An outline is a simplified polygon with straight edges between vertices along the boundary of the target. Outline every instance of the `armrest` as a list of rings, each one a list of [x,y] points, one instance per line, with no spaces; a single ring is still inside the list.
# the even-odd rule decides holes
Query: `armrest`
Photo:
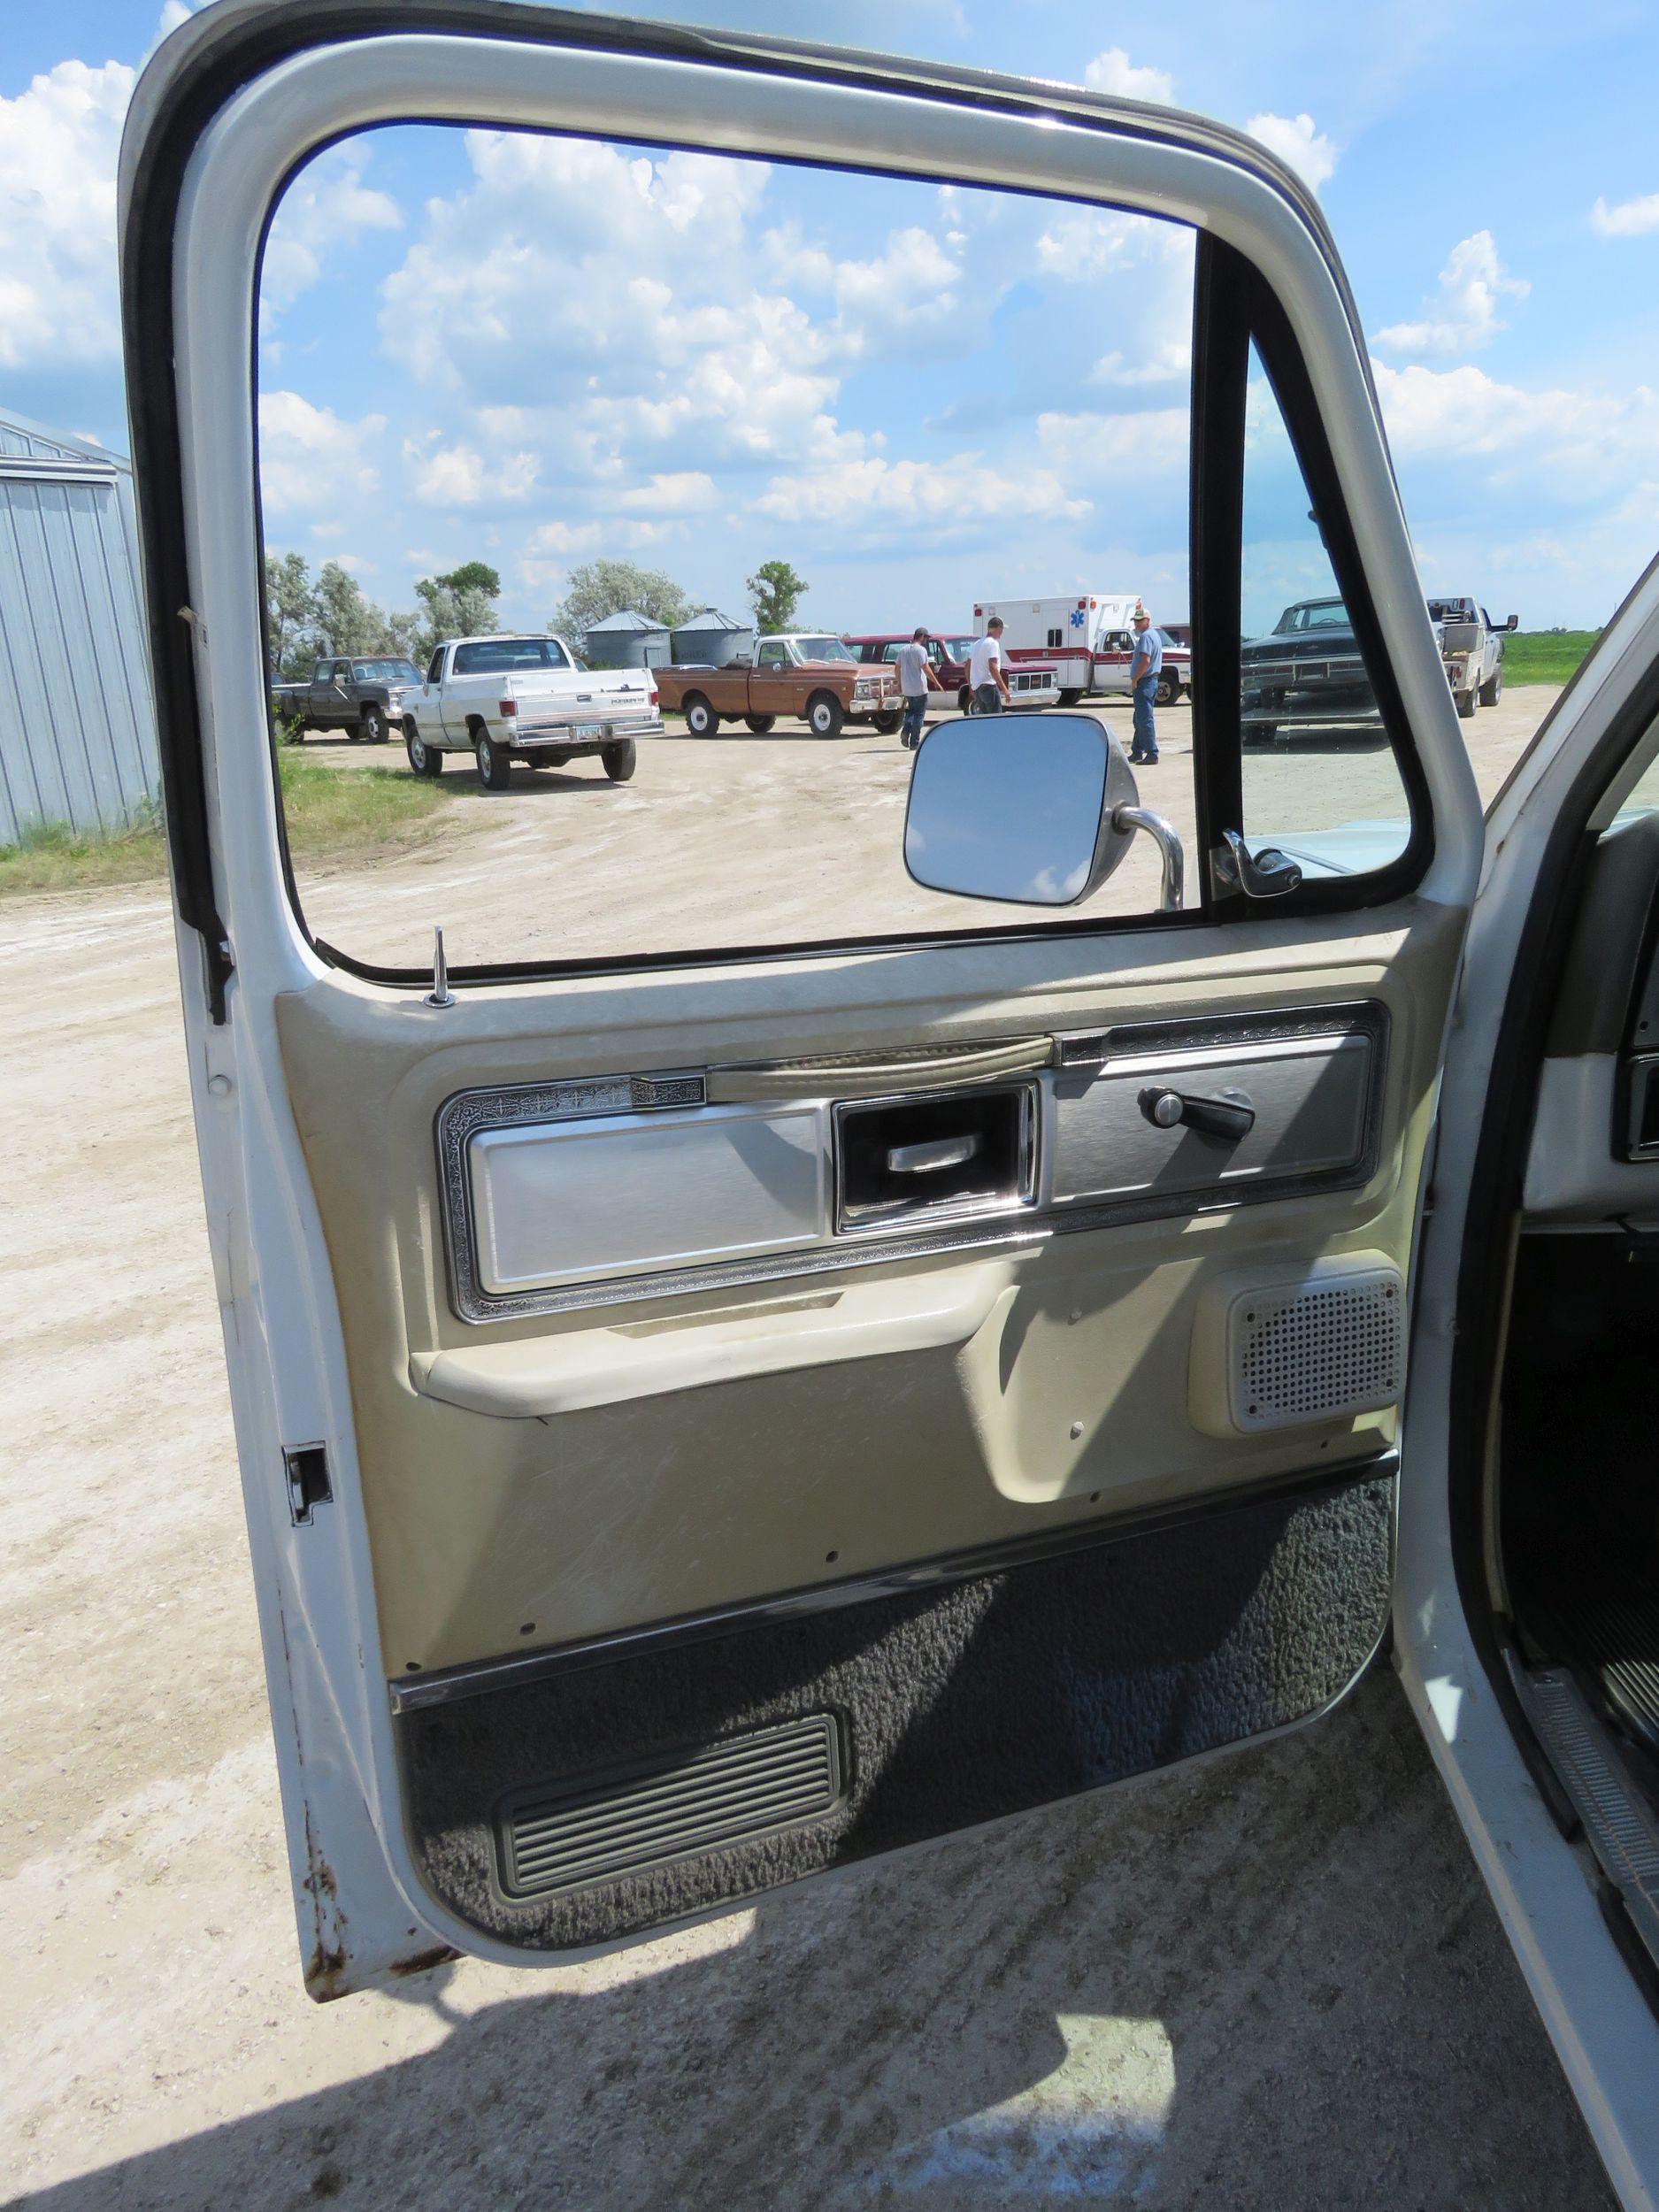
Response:
[[[988,1318],[1010,1276],[1005,1261],[797,1295],[791,1302],[582,1329],[556,1334],[413,1353],[408,1369],[412,1386],[423,1397],[500,1419],[546,1419],[563,1413],[756,1376],[885,1356],[954,1347],[967,1342]]]

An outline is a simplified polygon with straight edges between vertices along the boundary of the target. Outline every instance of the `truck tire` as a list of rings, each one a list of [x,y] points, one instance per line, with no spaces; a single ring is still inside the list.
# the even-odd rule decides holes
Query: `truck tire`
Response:
[[[684,712],[687,727],[690,734],[698,738],[711,737],[718,733],[719,718],[706,697],[699,692],[687,695],[684,703]]]
[[[363,742],[373,744],[387,742],[388,725],[384,710],[377,704],[371,703],[362,708],[358,729]]]
[[[479,780],[485,788],[496,792],[505,790],[511,783],[511,754],[480,726],[473,725],[474,753]]]
[[[812,695],[807,704],[806,718],[812,734],[822,739],[834,739],[841,733],[845,717],[841,701],[832,693],[821,691]]]
[[[637,763],[637,748],[635,740],[627,739],[609,743],[601,748],[601,756],[605,775],[611,781],[620,783],[629,781],[634,774]]]
[[[763,735],[770,733],[775,726],[777,716],[771,714],[748,715],[743,718],[747,727],[753,734]]]
[[[1179,685],[1173,677],[1160,675],[1155,691],[1155,704],[1159,707],[1169,707],[1177,703],[1179,696]]]
[[[1456,695],[1456,710],[1460,718],[1474,718],[1480,695],[1476,687],[1472,686],[1466,692]]]
[[[1059,692],[1058,705],[1067,709],[1076,708],[1084,695],[1080,688],[1064,688]],[[964,714],[966,710],[965,703],[968,695],[965,690],[963,695]]]
[[[1480,687],[1480,703],[1487,707],[1497,704],[1502,695],[1503,685],[1503,669],[1501,662],[1488,682]]]
[[[440,750],[427,746],[420,736],[415,721],[411,718],[404,721],[405,747],[411,767],[416,775],[425,778],[434,778],[442,772],[444,764],[443,755]]]
[[[883,712],[873,717],[873,726],[877,732],[884,735],[891,735],[897,731],[902,719],[902,713]]]

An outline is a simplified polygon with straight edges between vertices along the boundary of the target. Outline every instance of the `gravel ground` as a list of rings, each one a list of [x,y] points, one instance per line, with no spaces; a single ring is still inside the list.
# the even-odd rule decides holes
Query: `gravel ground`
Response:
[[[1026,2206],[1079,2197],[1163,2208],[1606,2207],[1612,2200],[1397,1688],[1381,1670],[1321,1726],[1087,1802],[1056,1809],[586,1968],[517,1973],[469,1962],[319,2011],[301,1991],[180,1039],[171,935],[160,895],[129,891],[28,902],[0,912],[0,949],[29,987],[11,995],[0,1098],[19,1147],[0,1286],[0,1429],[10,1478],[0,1494],[0,1938],[9,1959],[0,2181],[10,2202],[92,2208],[478,2207]],[[497,833],[526,850],[574,835],[549,776],[501,802],[500,830],[322,887],[343,936],[459,902],[488,876]],[[636,879],[643,928],[673,921],[673,852],[741,762],[746,825],[764,794],[802,790],[742,744],[663,745],[658,810],[666,861]],[[1471,735],[1482,783],[1493,787],[1551,694],[1514,693]],[[764,825],[731,849],[756,897],[771,896]],[[848,791],[881,744],[857,739],[833,755]]]

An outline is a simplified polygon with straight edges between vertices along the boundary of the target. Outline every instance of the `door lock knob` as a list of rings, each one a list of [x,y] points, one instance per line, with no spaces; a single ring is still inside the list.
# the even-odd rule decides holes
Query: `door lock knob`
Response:
[[[1211,1136],[1235,1142],[1248,1135],[1256,1118],[1254,1106],[1246,1093],[1232,1088],[1211,1098],[1186,1094],[1168,1087],[1152,1087],[1141,1090],[1138,1102],[1143,1116],[1153,1126],[1168,1131],[1182,1125]]]

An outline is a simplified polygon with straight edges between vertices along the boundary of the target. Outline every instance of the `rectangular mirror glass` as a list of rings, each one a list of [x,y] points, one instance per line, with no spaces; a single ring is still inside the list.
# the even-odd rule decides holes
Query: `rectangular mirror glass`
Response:
[[[342,142],[299,172],[276,211],[263,265],[257,358],[259,465],[277,761],[298,898],[312,933],[368,964],[421,967],[441,920],[452,964],[583,961],[1031,926],[1044,909],[991,910],[922,889],[904,868],[904,683],[923,670],[925,726],[963,709],[993,614],[1002,618],[996,703],[1025,714],[1080,703],[1130,746],[1132,678],[1148,677],[1157,764],[1137,770],[1143,796],[1190,841],[1194,813],[1187,623],[1193,232],[1174,223],[993,191],[516,131],[408,125]],[[1139,917],[1157,907],[1159,867],[1138,853],[1068,916]],[[929,634],[909,680],[900,653],[919,625]]]

